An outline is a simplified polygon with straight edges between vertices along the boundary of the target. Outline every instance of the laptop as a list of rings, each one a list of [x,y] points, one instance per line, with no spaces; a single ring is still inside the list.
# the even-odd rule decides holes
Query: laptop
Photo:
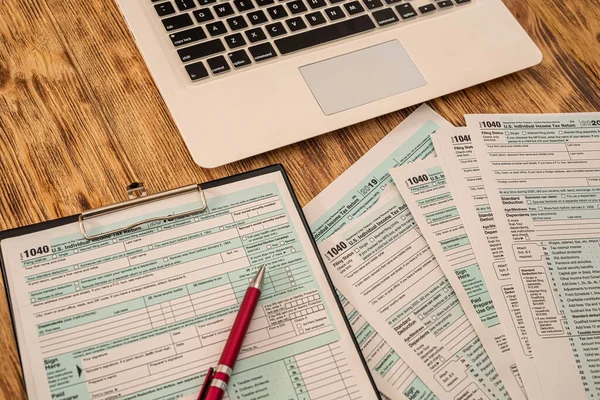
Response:
[[[117,0],[153,77],[194,159],[200,166],[212,168],[293,143],[406,107],[535,65],[541,61],[541,52],[500,0]]]

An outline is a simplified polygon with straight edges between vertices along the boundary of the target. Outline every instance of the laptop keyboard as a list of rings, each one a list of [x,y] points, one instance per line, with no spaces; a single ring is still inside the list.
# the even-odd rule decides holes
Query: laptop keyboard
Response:
[[[266,61],[284,57],[291,53],[384,27],[395,25],[403,21],[444,12],[472,2],[471,0],[233,0],[152,0],[152,4],[165,29],[190,80],[194,82],[226,74],[232,71]]]

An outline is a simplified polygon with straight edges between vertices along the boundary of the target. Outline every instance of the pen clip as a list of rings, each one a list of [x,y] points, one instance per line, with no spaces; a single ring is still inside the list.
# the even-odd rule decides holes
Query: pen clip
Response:
[[[202,400],[205,398],[213,376],[214,376],[214,368],[210,367],[208,370],[203,383],[201,387],[199,395],[197,400]]]

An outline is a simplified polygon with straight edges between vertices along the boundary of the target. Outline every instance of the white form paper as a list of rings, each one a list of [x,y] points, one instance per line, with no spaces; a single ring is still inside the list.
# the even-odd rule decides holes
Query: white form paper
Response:
[[[509,399],[508,395],[493,366],[462,308],[458,299],[417,226],[399,192],[396,190],[390,198],[383,198],[376,206],[320,244],[319,248],[336,287],[358,310],[440,399]]]
[[[505,254],[507,265],[522,312],[525,327],[531,344],[540,380],[546,399],[597,399],[600,395],[600,113],[582,114],[526,115],[470,115],[466,117],[488,197]]]
[[[543,399],[544,395],[539,380],[535,363],[523,322],[522,312],[516,297],[509,270],[506,265],[505,250],[501,244],[482,180],[476,155],[474,151],[470,135],[465,127],[446,130],[441,128],[432,138],[439,159],[451,187],[456,206],[469,234],[470,241],[481,271],[494,304],[512,354],[518,367],[518,374],[523,382],[529,399]]]
[[[209,208],[204,212],[179,218],[154,221],[114,235],[91,241],[84,240],[76,222],[3,240],[1,244],[21,354],[24,361],[29,398],[62,400],[111,399],[161,400],[196,399],[200,385],[208,367],[216,365],[248,283],[260,265],[266,264],[266,277],[261,298],[241,351],[226,397],[232,400],[373,399],[377,397],[333,293],[281,173],[272,172],[204,190]],[[151,217],[174,214],[199,208],[198,193],[178,196],[85,221],[92,233],[107,230]]]
[[[387,169],[433,155],[434,151],[429,136],[441,127],[451,128],[450,124],[425,104],[407,118],[306,206],[303,210],[317,242],[321,242],[345,225],[365,212],[378,202],[392,180]],[[372,326],[349,304],[346,308],[349,319],[360,322],[352,324],[368,334],[356,335],[363,348],[363,356],[367,359],[378,388],[390,399],[431,399],[436,398],[397,353],[386,343]],[[380,344],[372,348],[373,343]],[[397,189],[393,188],[392,193]]]
[[[513,400],[525,400],[526,396],[523,390],[518,373],[492,299],[471,245],[470,236],[465,229],[439,158],[424,160],[391,170],[391,174],[398,188],[422,233],[459,299],[464,310],[479,337],[499,376]]]

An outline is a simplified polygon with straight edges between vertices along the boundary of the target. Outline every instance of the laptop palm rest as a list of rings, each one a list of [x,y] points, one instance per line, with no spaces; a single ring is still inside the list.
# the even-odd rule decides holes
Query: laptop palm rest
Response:
[[[299,70],[325,115],[330,115],[401,93],[423,86],[427,83],[401,44],[397,39],[305,66],[300,67]]]

